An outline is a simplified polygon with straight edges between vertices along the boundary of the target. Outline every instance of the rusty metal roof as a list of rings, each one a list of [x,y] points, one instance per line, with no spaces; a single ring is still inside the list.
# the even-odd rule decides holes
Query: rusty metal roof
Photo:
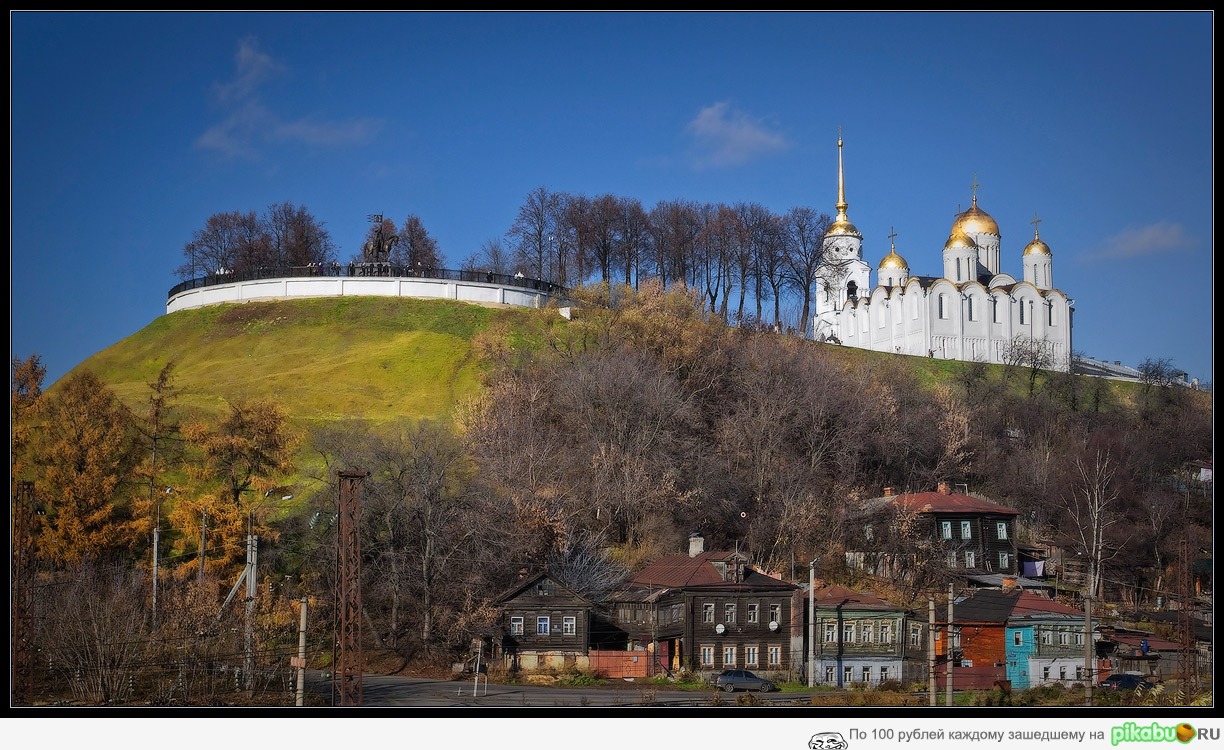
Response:
[[[719,586],[741,586],[757,588],[795,589],[794,585],[764,574],[745,566],[743,581],[726,580],[713,563],[724,562],[733,566],[738,554],[730,551],[710,551],[691,556],[682,553],[664,556],[646,566],[633,577],[630,585],[673,588],[685,588]]]
[[[1019,511],[981,498],[955,493],[944,494],[939,492],[904,493],[888,498],[899,507],[922,513],[966,513],[1019,515]]]

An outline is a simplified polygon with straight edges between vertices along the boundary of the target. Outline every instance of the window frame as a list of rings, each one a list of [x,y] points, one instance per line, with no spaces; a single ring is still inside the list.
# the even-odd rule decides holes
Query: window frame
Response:
[[[961,540],[970,540],[973,538],[972,533],[972,522],[969,520],[961,520],[960,522]]]
[[[713,668],[715,665],[715,646],[712,644],[701,644],[699,647],[700,660],[703,667]]]
[[[738,668],[738,648],[734,645],[723,645],[722,649],[723,665],[723,669],[733,669]],[[731,658],[728,660],[728,655]]]
[[[760,607],[759,603],[748,603],[747,606],[746,618],[747,623],[759,623],[760,619],[759,618]]]
[[[525,621],[523,616],[510,616],[510,635],[524,635]]]
[[[576,616],[563,616],[563,625],[562,629],[563,635],[572,636],[577,635],[577,620]]]
[[[551,622],[549,616],[536,616],[536,636],[546,636],[550,634]]]
[[[702,603],[702,624],[713,624],[715,620],[715,603]]]
[[[724,623],[737,624],[737,604],[732,602],[724,603]]]

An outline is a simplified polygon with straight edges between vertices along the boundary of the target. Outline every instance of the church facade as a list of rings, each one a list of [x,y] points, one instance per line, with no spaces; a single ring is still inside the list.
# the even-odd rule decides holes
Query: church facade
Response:
[[[1070,371],[1072,356],[1072,320],[1074,300],[1053,286],[1053,255],[1035,228],[1033,239],[1021,250],[1022,279],[1001,270],[1001,233],[995,220],[978,206],[975,186],[970,208],[956,215],[942,253],[942,276],[913,276],[905,259],[896,252],[895,241],[876,267],[877,281],[872,287],[870,266],[863,258],[863,235],[848,219],[842,154],[843,142],[839,135],[837,216],[823,237],[823,261],[817,273],[815,313],[812,325],[812,338],[875,351],[997,364],[1035,364],[1043,369]]]

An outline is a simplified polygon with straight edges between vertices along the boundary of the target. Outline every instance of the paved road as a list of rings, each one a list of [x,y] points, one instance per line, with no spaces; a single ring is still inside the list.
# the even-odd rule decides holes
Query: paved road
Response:
[[[481,682],[478,689],[470,677],[460,680],[440,680],[395,676],[364,675],[362,679],[362,702],[364,707],[417,706],[467,706],[471,707],[510,706],[564,707],[603,706],[609,707],[714,705],[715,700],[724,705],[733,706],[744,693],[726,694],[711,690],[671,690],[626,682],[579,688]],[[755,693],[751,696],[773,704],[807,703],[808,694],[776,693],[765,694]],[[331,690],[329,679],[321,672],[308,672],[309,690],[330,700]]]

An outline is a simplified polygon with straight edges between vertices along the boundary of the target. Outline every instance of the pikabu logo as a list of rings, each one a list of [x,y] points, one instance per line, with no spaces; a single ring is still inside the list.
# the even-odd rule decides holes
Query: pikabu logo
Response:
[[[848,744],[839,732],[822,732],[812,736],[808,743],[809,750],[847,750]]]
[[[1111,743],[1115,746],[1124,742],[1171,742],[1175,741],[1185,744],[1196,738],[1207,740],[1219,740],[1220,730],[1216,728],[1209,729],[1203,728],[1196,729],[1188,723],[1182,723],[1175,726],[1163,726],[1155,722],[1149,725],[1139,725],[1134,722],[1128,722],[1124,725],[1112,727],[1111,734]]]

